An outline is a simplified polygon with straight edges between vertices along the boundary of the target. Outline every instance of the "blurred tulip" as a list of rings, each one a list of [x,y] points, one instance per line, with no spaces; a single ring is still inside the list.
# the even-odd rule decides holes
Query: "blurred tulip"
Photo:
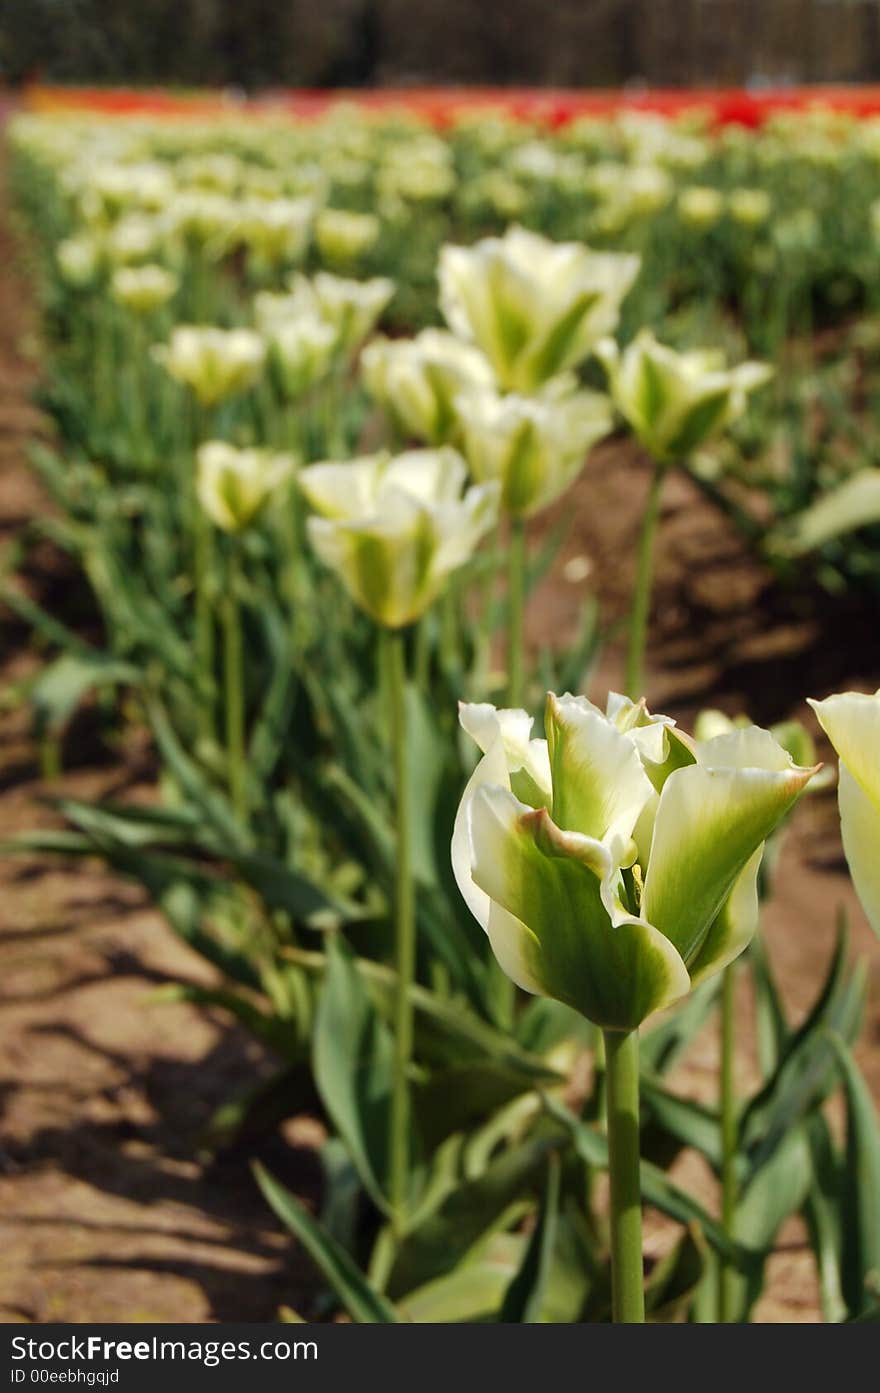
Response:
[[[252,386],[261,372],[267,349],[260,335],[250,330],[180,325],[174,328],[169,343],[154,348],[154,356],[172,377],[191,388],[203,406],[211,406]]]
[[[149,264],[141,267],[121,267],[114,272],[111,282],[111,291],[116,301],[138,314],[149,314],[168,302],[178,290],[178,277],[160,265]]]
[[[501,485],[501,508],[515,517],[529,517],[556,500],[578,475],[592,446],[612,429],[612,414],[609,399],[599,393],[580,391],[559,399],[497,394],[490,388],[462,394],[456,398],[455,407],[462,424],[464,451],[474,477],[479,481],[498,480]]]
[[[252,523],[273,492],[293,475],[296,463],[293,456],[260,449],[237,449],[224,441],[210,441],[201,445],[197,452],[197,496],[202,507],[217,527],[228,533],[237,533]]]
[[[711,351],[678,352],[659,343],[650,331],[644,330],[621,352],[613,340],[604,340],[597,352],[607,371],[612,399],[643,445],[656,460],[667,463],[687,458],[694,450],[736,420],[745,411],[748,394],[770,380],[772,367],[752,361],[727,370],[722,354]]]
[[[476,385],[490,386],[494,380],[491,368],[479,350],[442,330],[426,329],[412,339],[393,340],[378,338],[365,348],[361,360],[363,380],[372,397],[388,411],[404,434],[431,444],[446,443],[457,435],[459,425],[453,403],[463,389]]]
[[[365,457],[346,463],[323,462],[301,470],[298,484],[319,516],[308,518],[308,533],[318,557],[336,571],[352,598],[379,624],[394,630],[412,622],[427,610],[440,593],[449,574],[468,561],[480,539],[491,526],[497,514],[498,485],[475,486],[465,490],[467,471],[460,454],[449,448],[413,451],[393,457],[386,454]]]
[[[641,265],[638,256],[595,252],[577,242],[556,243],[516,226],[500,238],[486,238],[472,247],[443,246],[439,266],[441,308],[449,326],[460,337],[475,342],[491,363],[501,387],[529,394],[587,357],[602,336],[614,331],[620,306]]]

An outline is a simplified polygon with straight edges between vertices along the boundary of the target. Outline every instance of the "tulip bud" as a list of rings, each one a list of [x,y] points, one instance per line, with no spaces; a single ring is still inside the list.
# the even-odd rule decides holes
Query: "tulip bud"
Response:
[[[611,403],[602,394],[583,391],[556,399],[544,397],[499,396],[489,388],[460,395],[454,403],[463,427],[464,451],[475,479],[482,482],[496,478],[501,484],[501,507],[514,516],[529,517],[551,503],[569,486],[580,471],[592,446],[612,429]]]
[[[460,337],[475,342],[488,359],[502,388],[527,394],[585,359],[593,350],[598,340],[616,327],[621,302],[636,278],[640,263],[638,256],[594,252],[579,243],[556,243],[515,226],[501,238],[487,238],[468,248],[448,245],[441,249],[439,269],[441,308],[449,326]]]
[[[295,457],[260,449],[237,449],[224,441],[209,441],[200,446],[197,452],[197,494],[200,504],[217,527],[229,533],[236,533],[247,527],[257,516],[274,490],[291,477],[295,468]]]
[[[308,518],[308,534],[318,556],[337,573],[351,596],[376,622],[389,628],[399,628],[417,619],[436,600],[448,575],[466,562],[497,515],[497,485],[471,487],[464,492],[467,468],[457,451],[446,449],[411,451],[392,458],[386,454],[364,457],[345,464],[330,462],[312,465],[300,472],[299,484],[311,505],[321,515]]]
[[[872,695],[849,692],[829,697],[822,701],[808,700],[839,757],[839,777],[838,796],[843,844],[855,888],[872,928],[880,936],[880,691]]]
[[[685,458],[739,417],[746,408],[748,393],[763,385],[772,376],[772,368],[753,361],[726,370],[723,355],[709,351],[679,353],[659,343],[650,331],[642,330],[622,353],[613,339],[604,340],[597,350],[608,374],[612,400],[654,460],[668,463]]]
[[[452,837],[452,865],[462,896],[488,935],[500,967],[524,990],[562,1000],[605,1030],[631,1031],[650,1015],[679,999],[697,982],[727,965],[748,945],[757,925],[757,878],[764,842],[798,798],[815,770],[797,767],[769,732],[750,726],[698,743],[677,732],[672,721],[612,693],[604,713],[585,698],[548,695],[544,740],[531,739],[532,719],[523,711],[497,711],[489,705],[461,706],[461,723],[484,753],[462,797]]]

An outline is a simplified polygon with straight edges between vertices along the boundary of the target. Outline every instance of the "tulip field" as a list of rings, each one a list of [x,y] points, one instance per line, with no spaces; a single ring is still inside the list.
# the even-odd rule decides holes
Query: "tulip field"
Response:
[[[198,1231],[234,1191],[246,1236],[223,1298],[192,1318],[389,1323],[864,1321],[880,1319],[880,949],[880,575],[880,115],[818,106],[768,110],[751,126],[698,105],[678,111],[546,110],[486,100],[456,110],[401,102],[164,109],[53,106],[16,113],[5,127],[9,222],[33,314],[28,346],[39,417],[27,431],[32,503],[0,554],[0,600],[27,656],[4,671],[0,699],[39,762],[32,794],[0,820],[10,926],[32,921],[23,866],[65,875],[89,903],[89,884],[148,917],[147,951],[166,955],[101,1027],[137,1031],[140,1090],[158,1058],[176,1071],[171,1113],[146,1090],[169,1153],[132,1183],[140,1206],[173,1196],[156,1232]],[[59,1303],[9,1297],[27,1319],[155,1319],[152,1295],[117,1301],[92,1284],[84,1309]],[[21,1049],[38,1064],[71,1027],[43,1019]],[[87,1147],[77,1157],[79,1187],[102,1185]],[[96,994],[132,974],[123,956],[90,991]],[[83,761],[132,775],[83,780]],[[113,1195],[133,1195],[112,1161]]]

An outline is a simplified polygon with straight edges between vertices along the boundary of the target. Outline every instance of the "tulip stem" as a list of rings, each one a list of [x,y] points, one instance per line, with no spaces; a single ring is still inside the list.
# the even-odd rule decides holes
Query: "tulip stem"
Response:
[[[525,523],[522,518],[514,517],[511,521],[508,554],[508,683],[507,702],[509,707],[522,707],[524,694],[524,615],[526,580],[526,538]]]
[[[209,739],[214,737],[214,617],[212,611],[212,575],[214,551],[212,524],[206,512],[196,499],[194,519],[193,556],[195,603],[195,653],[199,688],[198,715],[201,734]]]
[[[236,538],[231,538],[226,594],[223,602],[224,663],[226,744],[229,791],[234,810],[239,820],[244,824],[247,814],[247,795],[245,753],[245,717],[242,654],[242,636],[238,594],[240,571],[240,560]]]
[[[655,461],[646,507],[643,515],[638,547],[636,579],[630,618],[625,680],[625,691],[634,702],[644,695],[644,664],[647,630],[650,612],[653,578],[653,555],[664,469]]]
[[[401,632],[394,631],[387,634],[387,673],[389,685],[389,708],[394,767],[396,838],[395,927],[395,953],[396,979],[394,1009],[394,1061],[390,1116],[389,1183],[393,1234],[399,1240],[404,1230],[408,1195],[410,1120],[409,1076],[413,1041],[413,1022],[411,992],[415,971],[415,910],[411,866],[409,781],[408,777],[405,702],[406,674],[404,640]]]
[[[637,1029],[629,1032],[605,1031],[610,1197],[612,1298],[613,1320],[618,1323],[643,1323],[645,1318],[642,1246],[639,1125],[639,1039]]]
[[[737,1105],[734,1072],[735,1042],[735,968],[731,963],[722,972],[721,1014],[720,1110],[721,1132],[721,1217],[723,1230],[730,1239],[735,1238],[737,1127]],[[722,1261],[719,1265],[718,1320],[723,1323],[732,1320],[732,1304],[735,1276]]]

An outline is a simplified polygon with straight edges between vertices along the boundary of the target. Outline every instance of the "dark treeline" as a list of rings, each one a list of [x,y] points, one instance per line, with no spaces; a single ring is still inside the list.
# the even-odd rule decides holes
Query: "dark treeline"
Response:
[[[434,82],[611,85],[636,81],[670,84],[876,80],[880,74],[880,0],[0,0],[0,79],[13,83],[30,78],[66,82],[236,85],[247,89],[283,85],[327,86]]]

